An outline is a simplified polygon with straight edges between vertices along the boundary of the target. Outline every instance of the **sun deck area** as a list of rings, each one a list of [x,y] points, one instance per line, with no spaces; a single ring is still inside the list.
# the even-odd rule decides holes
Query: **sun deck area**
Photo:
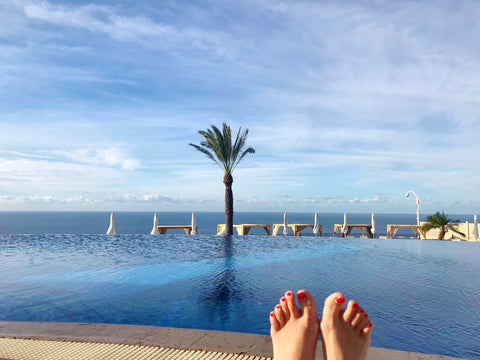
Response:
[[[342,237],[345,236],[349,235],[351,231],[355,228],[358,228],[363,236],[367,236],[369,238],[373,238],[372,227],[372,225],[368,224],[347,224],[347,231],[344,235],[342,231],[343,225],[344,224],[334,224],[334,229],[333,236],[337,236],[337,234],[340,230]]]
[[[268,236],[269,235],[270,235],[271,230],[271,226],[268,224],[234,224],[233,227],[237,230],[237,234],[240,235],[247,235],[252,228],[263,228]],[[218,224],[217,227],[217,234],[219,234],[223,231],[224,231],[226,225],[224,224]]]
[[[420,238],[420,233],[423,238],[424,240],[426,237],[426,231],[422,229],[422,225],[414,225],[394,224],[387,224],[387,238],[392,239],[396,234],[399,229],[412,229],[416,236]]]
[[[301,224],[291,223],[293,224],[287,223],[287,227],[292,229],[293,231],[293,235],[296,236],[300,236],[302,231],[307,228],[312,228],[312,232],[315,224]],[[282,223],[280,224],[276,223],[278,224],[273,224],[273,234],[274,236],[278,234],[279,230],[283,227],[284,229],[284,224]],[[323,228],[322,225],[319,225],[319,236],[322,236],[322,232]]]
[[[168,229],[183,229],[187,235],[190,235],[192,230],[192,225],[158,225],[157,228],[159,230],[160,234],[166,234]],[[198,225],[196,228],[196,232],[198,233]]]

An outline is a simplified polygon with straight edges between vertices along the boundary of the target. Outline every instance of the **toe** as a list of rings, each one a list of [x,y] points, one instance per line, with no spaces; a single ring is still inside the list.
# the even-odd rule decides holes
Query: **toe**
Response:
[[[334,322],[334,321],[338,316],[345,301],[345,296],[337,291],[326,298],[322,315],[322,321]]]
[[[300,307],[304,313],[308,313],[313,314],[316,316],[316,302],[312,295],[307,291],[305,290],[300,290],[297,292],[297,296]]]
[[[296,303],[294,293],[291,291],[287,291],[285,294],[285,296],[288,308],[290,315],[296,318],[300,317],[301,313],[301,312]]]
[[[276,305],[274,312],[275,313],[275,317],[277,320],[280,326],[281,327],[283,327],[285,325],[286,321],[283,310],[281,306],[282,305]]]
[[[357,312],[359,308],[359,306],[357,302],[353,300],[350,300],[343,314],[343,318],[345,322],[350,323],[353,319]]]
[[[360,334],[366,326],[370,323],[370,320],[367,314],[368,313],[364,313],[357,326],[356,325],[356,329]]]
[[[270,311],[270,319],[271,329],[271,333],[278,331],[281,328],[275,316],[275,314],[273,310],[271,313]]]
[[[350,323],[353,327],[357,327],[361,322],[364,318],[365,312],[363,308],[359,307],[357,311],[350,322]]]
[[[285,297],[282,297],[280,300],[280,305],[282,308],[285,322],[287,322],[290,318],[290,312],[288,306],[287,301]]]
[[[318,338],[319,326],[319,321],[317,312],[316,307],[316,301],[310,293],[305,290],[301,290],[297,292],[298,302],[300,306],[302,314],[302,317],[305,323],[306,328],[313,329],[313,331],[317,333]]]
[[[370,320],[369,323],[362,329],[362,333],[366,335],[369,335],[371,333],[373,326],[373,324]]]

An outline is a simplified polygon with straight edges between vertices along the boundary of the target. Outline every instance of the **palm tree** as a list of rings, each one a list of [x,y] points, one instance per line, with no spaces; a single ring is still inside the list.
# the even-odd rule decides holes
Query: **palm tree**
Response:
[[[232,173],[240,161],[249,153],[255,153],[254,149],[250,147],[244,150],[245,145],[248,133],[248,128],[242,132],[240,127],[236,136],[235,142],[232,144],[231,128],[223,122],[223,130],[222,132],[216,127],[212,125],[210,129],[197,131],[205,139],[198,145],[190,143],[188,144],[203,153],[209,158],[220,166],[224,171],[224,176],[223,181],[225,185],[225,215],[226,235],[233,235],[233,197],[232,186],[233,180]]]
[[[427,217],[427,222],[422,225],[422,229],[426,232],[432,229],[439,229],[438,240],[444,240],[445,235],[448,230],[450,230],[460,235],[465,236],[462,232],[458,231],[458,225],[453,223],[457,223],[460,221],[458,220],[451,221],[447,216],[442,210],[442,213],[438,212],[434,214]]]

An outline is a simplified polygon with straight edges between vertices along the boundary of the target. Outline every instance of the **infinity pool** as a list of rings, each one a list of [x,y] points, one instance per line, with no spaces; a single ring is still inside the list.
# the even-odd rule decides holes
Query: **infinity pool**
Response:
[[[307,288],[321,302],[330,293],[338,290],[359,301],[368,311],[374,322],[373,345],[386,348],[472,358],[480,358],[480,243],[434,241],[337,238],[250,236],[226,238],[216,236],[148,235],[0,235],[0,320],[55,321],[138,324],[245,332],[265,334],[269,332],[268,314],[285,290]]]

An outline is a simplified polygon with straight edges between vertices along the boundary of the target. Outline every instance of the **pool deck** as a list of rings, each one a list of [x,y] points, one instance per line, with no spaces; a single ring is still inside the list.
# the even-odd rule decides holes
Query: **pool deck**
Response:
[[[136,359],[228,359],[269,359],[273,356],[270,336],[243,333],[147,326],[104,324],[43,322],[18,322],[0,321],[0,360],[47,359]],[[392,360],[447,360],[459,359],[453,357],[409,352],[372,347],[369,352],[368,359],[373,360],[385,359]],[[322,351],[318,350],[315,359],[323,359]]]

